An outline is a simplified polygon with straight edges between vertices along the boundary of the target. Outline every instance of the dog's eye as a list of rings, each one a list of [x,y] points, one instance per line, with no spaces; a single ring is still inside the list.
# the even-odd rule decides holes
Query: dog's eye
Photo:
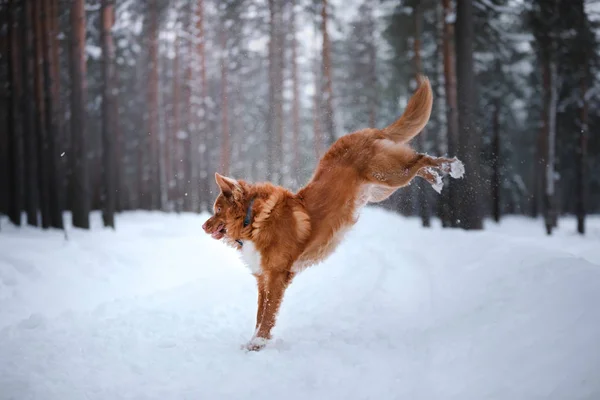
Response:
[[[221,211],[221,207],[218,207],[217,209],[217,213],[220,213]]]

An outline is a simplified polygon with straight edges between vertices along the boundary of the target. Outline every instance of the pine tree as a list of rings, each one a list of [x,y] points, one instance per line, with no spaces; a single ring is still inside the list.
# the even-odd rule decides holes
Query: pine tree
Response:
[[[86,18],[83,0],[73,0],[71,4],[70,17],[71,26],[70,41],[71,50],[70,55],[71,93],[71,131],[72,145],[71,156],[72,164],[71,168],[72,178],[72,198],[71,202],[73,217],[73,225],[80,228],[89,229],[90,198],[87,153],[86,109],[87,95],[85,45],[86,29]]]
[[[60,199],[61,181],[61,172],[59,168],[57,149],[58,128],[57,121],[57,115],[55,108],[58,101],[57,96],[55,77],[52,71],[56,68],[53,64],[55,60],[53,48],[56,44],[55,38],[56,34],[54,30],[54,18],[51,7],[51,0],[43,0],[41,4],[41,14],[42,50],[42,63],[44,88],[44,116],[47,146],[45,159],[46,163],[45,168],[47,176],[50,225],[55,228],[64,229],[61,203]]]
[[[423,73],[423,69],[421,57],[421,43],[423,19],[423,8],[420,1],[416,1],[413,7],[414,29],[413,49],[414,53],[414,66],[417,78]],[[428,197],[426,190],[428,183],[421,180],[419,183],[419,212],[421,217],[422,225],[425,227],[431,227],[431,222]],[[425,128],[417,137],[416,145],[420,152],[426,152],[427,150],[425,145],[427,128]]]
[[[44,49],[43,37],[45,36],[42,24],[43,17],[42,12],[42,7],[43,1],[33,2],[32,13],[32,17],[34,33],[34,81],[35,103],[35,112],[34,123],[37,140],[38,191],[40,201],[39,205],[41,213],[42,223],[44,229],[51,227],[50,206],[50,171],[48,170],[50,153],[49,152],[49,144],[51,132],[48,132],[46,122],[46,112],[44,80]]]
[[[21,226],[21,216],[23,192],[21,182],[23,174],[23,154],[22,149],[23,145],[20,119],[21,115],[18,105],[23,95],[20,83],[20,71],[18,37],[17,12],[16,0],[12,0],[5,6],[7,18],[6,62],[9,88],[7,99],[8,107],[6,116],[7,122],[7,169],[7,214],[11,222],[17,226]]]
[[[458,156],[465,164],[467,172],[464,178],[460,181],[457,189],[460,193],[460,199],[458,203],[458,226],[465,229],[482,229],[483,227],[480,192],[479,188],[481,175],[480,170],[480,156],[481,138],[476,126],[475,91],[473,63],[473,44],[474,40],[473,17],[473,0],[457,0],[456,14],[457,14],[455,35],[456,39],[457,90],[458,110],[458,129],[460,133],[458,151]]]
[[[103,218],[104,226],[115,228],[115,224],[114,217],[116,205],[116,181],[115,145],[114,141],[115,129],[115,97],[114,48],[113,40],[111,31],[114,24],[114,4],[112,0],[102,0],[101,7],[102,50],[103,66],[102,130],[103,144],[104,197]]]
[[[322,91],[324,99],[324,129],[327,142],[326,145],[328,146],[332,145],[336,138],[334,118],[333,99],[332,69],[331,54],[331,46],[328,29],[329,19],[328,0],[322,0],[321,15],[322,49],[322,66],[323,86]]]

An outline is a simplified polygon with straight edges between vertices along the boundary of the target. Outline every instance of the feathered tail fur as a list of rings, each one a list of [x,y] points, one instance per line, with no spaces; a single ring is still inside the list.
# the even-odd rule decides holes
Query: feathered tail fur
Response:
[[[429,80],[426,76],[418,75],[418,86],[414,94],[410,99],[406,108],[402,116],[396,121],[387,127],[383,129],[383,132],[388,135],[391,140],[400,143],[404,143],[409,141],[414,137],[421,132],[429,120],[431,114],[433,99],[433,94]]]

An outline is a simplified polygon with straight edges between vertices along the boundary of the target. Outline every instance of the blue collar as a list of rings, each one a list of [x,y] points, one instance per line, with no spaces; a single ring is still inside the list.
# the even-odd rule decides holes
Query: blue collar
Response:
[[[244,227],[246,227],[250,224],[252,215],[252,207],[255,199],[253,198],[252,198],[248,206],[247,211],[243,224]]]
[[[253,198],[252,198],[248,206],[246,215],[244,220],[243,223],[244,228],[250,225],[252,216],[252,207],[255,199]],[[239,239],[235,239],[236,242],[241,246],[243,246],[243,241]]]

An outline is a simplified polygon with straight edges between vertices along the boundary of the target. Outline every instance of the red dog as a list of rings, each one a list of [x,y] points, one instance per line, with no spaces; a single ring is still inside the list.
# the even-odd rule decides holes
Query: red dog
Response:
[[[401,118],[384,129],[365,129],[339,138],[322,157],[312,178],[307,185],[296,193],[269,183],[253,184],[215,174],[216,181],[221,191],[214,204],[214,215],[203,224],[203,229],[215,239],[223,239],[240,250],[258,285],[258,306],[254,336],[246,346],[247,350],[258,350],[264,347],[271,335],[284,293],[296,273],[309,266],[322,261],[334,251],[347,231],[357,220],[359,211],[366,203],[383,201],[399,188],[407,186],[416,175],[425,179],[440,193],[442,186],[441,174],[449,173],[454,178],[461,178],[465,169],[457,158],[438,158],[415,152],[406,143],[422,130],[430,118],[433,98],[429,79],[422,77]]]

